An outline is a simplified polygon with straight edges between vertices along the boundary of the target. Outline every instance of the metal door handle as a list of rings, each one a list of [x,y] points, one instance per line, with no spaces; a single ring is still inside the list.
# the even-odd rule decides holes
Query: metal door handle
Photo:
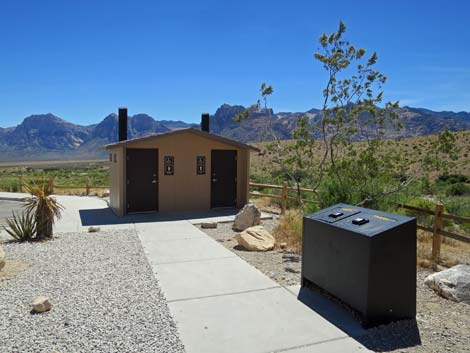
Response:
[[[157,182],[157,180],[152,180],[152,184],[156,184]]]

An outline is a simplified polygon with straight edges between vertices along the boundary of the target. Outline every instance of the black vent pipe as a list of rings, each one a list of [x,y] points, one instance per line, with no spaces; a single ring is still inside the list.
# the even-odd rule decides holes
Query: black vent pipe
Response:
[[[201,130],[209,133],[210,131],[210,125],[209,123],[210,117],[209,113],[202,113],[201,118]]]
[[[118,122],[118,130],[119,130],[118,134],[119,141],[122,141],[127,140],[127,127],[128,115],[127,108],[123,107],[119,107]]]

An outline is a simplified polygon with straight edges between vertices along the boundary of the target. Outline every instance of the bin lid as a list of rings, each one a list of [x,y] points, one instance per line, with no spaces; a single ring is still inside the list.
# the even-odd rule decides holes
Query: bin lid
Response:
[[[374,236],[407,222],[414,220],[414,218],[396,214],[379,211],[345,204],[337,204],[314,213],[305,216],[305,218],[331,224],[332,226],[345,229],[368,236]]]

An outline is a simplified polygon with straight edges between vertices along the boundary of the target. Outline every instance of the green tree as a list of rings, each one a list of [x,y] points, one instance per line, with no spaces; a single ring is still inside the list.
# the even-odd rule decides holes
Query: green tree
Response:
[[[318,51],[313,56],[323,67],[326,73],[326,85],[322,92],[323,101],[320,113],[312,115],[307,114],[299,118],[292,135],[293,141],[287,144],[280,141],[271,127],[267,126],[272,142],[266,148],[274,152],[274,159],[291,184],[297,188],[300,201],[300,186],[312,187],[322,207],[338,202],[344,202],[378,208],[387,198],[404,190],[416,179],[415,174],[401,151],[396,148],[389,148],[390,142],[387,138],[393,132],[402,127],[397,110],[399,106],[398,102],[383,102],[383,87],[387,80],[386,76],[376,69],[378,58],[377,52],[367,55],[366,49],[355,46],[345,39],[346,27],[341,21],[338,28],[334,33],[320,35]],[[270,111],[267,107],[267,99],[273,91],[272,87],[263,84],[260,89],[265,111]],[[445,134],[440,139],[440,144],[447,147],[441,151],[447,153],[452,150],[452,141],[449,135]],[[240,120],[248,118],[253,109],[260,109],[260,101],[236,118]]]

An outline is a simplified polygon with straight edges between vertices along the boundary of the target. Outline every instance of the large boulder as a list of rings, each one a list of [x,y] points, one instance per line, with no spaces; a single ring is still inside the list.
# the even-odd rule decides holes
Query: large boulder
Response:
[[[470,304],[470,265],[457,265],[449,269],[429,275],[425,280],[424,283],[445,298],[458,302],[464,302]]]
[[[236,216],[233,224],[232,229],[236,231],[243,231],[248,228],[253,226],[260,225],[261,213],[257,207],[253,204],[246,204],[240,211]]]
[[[0,270],[2,270],[2,269],[5,265],[5,253],[1,245],[0,246]]]
[[[237,234],[235,238],[240,246],[250,251],[265,251],[272,250],[275,245],[275,238],[262,226],[255,226],[247,229],[241,233]]]

